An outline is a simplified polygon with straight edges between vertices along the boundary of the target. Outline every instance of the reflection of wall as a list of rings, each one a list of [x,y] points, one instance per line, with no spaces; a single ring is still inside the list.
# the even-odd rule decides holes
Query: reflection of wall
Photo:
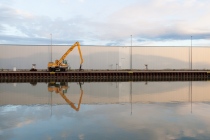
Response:
[[[189,82],[136,82],[132,82],[132,91],[130,88],[131,82],[100,82],[98,83],[83,83],[82,88],[84,93],[82,97],[82,104],[108,104],[129,103],[132,101],[133,103],[142,102],[142,103],[147,102],[190,102],[192,97],[192,102],[210,102],[210,82],[192,82],[192,95],[189,91]],[[67,104],[63,98],[59,94],[53,93],[48,92],[48,88],[46,83],[39,83],[35,86],[33,86],[28,83],[18,83],[14,86],[12,84],[0,83],[0,105],[15,104],[61,104]],[[79,102],[81,91],[78,83],[68,83],[69,88],[68,89],[66,95],[68,99],[77,104]]]
[[[130,83],[128,82],[120,82],[119,85],[119,102],[121,103],[125,103],[130,101],[130,95],[129,97],[130,93]]]
[[[143,47],[138,47],[132,46],[132,68],[137,69],[145,69],[145,64],[147,64],[149,69],[185,69],[189,68],[189,47],[155,47],[147,46]],[[36,64],[37,69],[46,69],[47,64],[50,60],[50,46],[39,46],[7,45],[0,45],[0,69],[12,69],[13,67],[17,67],[17,69],[30,69],[32,64]],[[130,69],[130,47],[108,46],[81,46],[82,51],[84,59],[83,68],[86,69],[118,69],[116,68],[125,69]],[[192,60],[194,69],[210,69],[210,47],[193,47],[193,55]],[[77,48],[76,48],[66,57],[72,69],[79,69],[80,60]],[[52,47],[53,53],[53,60],[58,59],[66,52],[70,46],[61,46],[57,45]]]

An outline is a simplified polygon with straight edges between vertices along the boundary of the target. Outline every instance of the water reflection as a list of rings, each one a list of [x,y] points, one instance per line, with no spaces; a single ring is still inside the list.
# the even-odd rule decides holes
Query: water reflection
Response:
[[[50,82],[49,84],[48,82],[48,91],[52,93],[52,92],[56,92],[54,93],[60,94],[60,95],[66,102],[67,103],[72,107],[70,108],[72,108],[77,111],[79,111],[81,102],[82,100],[83,93],[82,86],[81,87],[82,83],[80,82],[79,81],[80,91],[81,91],[80,94],[80,98],[78,103],[78,107],[76,107],[74,103],[70,100],[69,101],[68,97],[64,94],[68,92],[67,91],[68,87],[69,89],[68,84],[67,82],[56,82],[58,83],[54,82]]]
[[[210,83],[203,81],[198,82],[194,81],[184,81],[180,82],[97,82],[78,83],[70,82],[59,82],[41,83],[37,83],[32,85],[29,83],[0,83],[0,105],[25,105],[48,104],[71,104],[73,103],[78,105],[81,99],[82,104],[113,104],[136,103],[154,103],[193,102],[210,102],[210,97],[209,93],[210,89]]]
[[[168,140],[173,139],[210,139],[210,116],[209,112],[210,104],[210,82],[190,82],[112,82],[90,83],[60,83],[56,82],[46,83],[37,83],[32,86],[30,83],[16,83],[15,86],[11,83],[0,83],[0,139],[89,139],[139,139],[160,140],[164,139]]]

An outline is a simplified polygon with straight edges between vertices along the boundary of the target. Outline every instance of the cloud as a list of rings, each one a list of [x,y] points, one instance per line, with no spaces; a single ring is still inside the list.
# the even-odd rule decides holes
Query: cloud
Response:
[[[193,1],[189,2],[171,1],[164,1],[158,0],[160,1],[150,1],[143,4],[140,2],[130,5],[119,10],[109,16],[107,23],[101,30],[102,34],[102,38],[108,39],[113,38],[125,38],[131,34],[134,36],[150,39],[158,38],[159,39],[170,39],[179,40],[188,39],[192,35],[197,39],[206,38],[207,35],[208,37],[210,32],[210,28],[208,25],[210,22],[209,17],[210,11],[208,7],[209,2],[205,1]]]
[[[4,11],[0,14],[1,21],[0,22],[0,33],[1,37],[0,39],[0,43],[9,43],[13,44],[20,43],[26,44],[32,42],[30,43],[41,44],[48,44],[49,42],[50,35],[52,32],[53,38],[53,42],[57,44],[65,44],[68,42],[72,42],[82,40],[80,38],[83,38],[83,31],[79,28],[83,28],[79,26],[78,27],[77,23],[80,24],[80,22],[78,18],[77,17],[72,19],[66,20],[64,20],[60,18],[53,20],[48,17],[42,16],[35,16],[28,13],[26,13],[22,11],[17,11],[8,7],[1,7],[0,5],[0,11]],[[82,37],[78,38],[78,36]]]
[[[76,9],[80,10],[80,13],[73,14],[72,11],[68,11],[66,8],[61,11],[66,11],[66,16],[67,18],[63,19],[64,15],[61,15],[53,18],[49,17],[47,13],[42,15],[36,15],[33,13],[19,9],[14,5],[11,7],[3,5],[0,5],[0,35],[10,36],[16,36],[28,38],[49,38],[51,33],[53,34],[53,38],[60,40],[85,40],[86,44],[84,45],[106,45],[124,45],[131,34],[138,44],[142,43],[149,40],[155,41],[174,40],[188,40],[191,35],[196,39],[205,39],[210,37],[210,26],[209,28],[210,21],[209,17],[210,15],[210,10],[208,6],[210,2],[206,0],[199,1],[197,0],[184,1],[176,0],[167,0],[169,1],[160,0],[138,1],[134,0],[120,7],[115,3],[111,6],[107,8],[102,7],[100,8],[93,8],[98,6],[97,5],[89,7],[93,1],[87,3],[83,0],[78,0],[83,3],[81,8],[76,4]],[[8,42],[12,42],[12,40],[8,40],[6,41],[1,39],[0,43]],[[61,0],[62,5],[69,1]],[[110,5],[110,2],[104,2],[104,5]],[[87,8],[83,12],[83,7]],[[96,4],[101,5],[101,2]],[[35,43],[40,45],[40,42]]]
[[[7,35],[0,35],[0,42],[2,42],[2,44],[28,44],[45,45],[50,45],[51,43],[51,39],[49,38],[31,37],[23,37],[19,36]],[[53,46],[55,44],[73,44],[77,41],[79,41],[81,45],[84,41],[82,40],[73,40],[57,39],[53,39],[52,42]]]

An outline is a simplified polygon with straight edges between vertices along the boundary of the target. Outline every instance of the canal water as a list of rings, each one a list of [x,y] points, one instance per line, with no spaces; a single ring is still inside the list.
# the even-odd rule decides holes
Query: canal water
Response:
[[[5,140],[16,140],[31,139],[29,140],[46,139],[97,140],[114,140],[118,139],[123,140],[185,140],[210,139],[210,82],[206,81],[152,82],[145,81],[143,82],[87,82],[83,83],[65,82],[35,83],[37,82],[27,83],[0,83],[0,139]]]

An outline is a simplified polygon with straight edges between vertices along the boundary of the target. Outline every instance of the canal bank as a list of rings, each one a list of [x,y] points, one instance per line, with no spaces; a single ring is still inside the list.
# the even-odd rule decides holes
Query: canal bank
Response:
[[[206,70],[119,70],[121,71],[114,70],[116,71],[110,70],[85,70],[81,71],[75,70],[74,71],[62,72],[58,72],[36,71],[33,72],[29,71],[1,71],[0,74],[0,82],[19,81],[39,81],[41,82],[54,80],[57,81],[89,81],[187,81],[191,80],[194,81],[198,81],[209,80],[210,78],[210,71]]]

